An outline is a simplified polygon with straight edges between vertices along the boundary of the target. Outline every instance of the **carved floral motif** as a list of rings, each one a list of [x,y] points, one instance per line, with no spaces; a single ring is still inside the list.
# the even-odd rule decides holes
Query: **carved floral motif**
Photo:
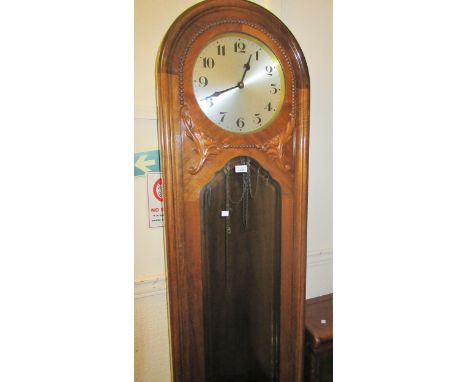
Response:
[[[220,151],[222,147],[217,145],[215,141],[197,128],[193,123],[192,119],[189,113],[187,105],[183,105],[180,112],[181,120],[184,125],[185,129],[185,133],[188,138],[192,140],[195,146],[195,150],[199,156],[199,160],[198,164],[192,166],[189,170],[192,175],[198,173],[210,155],[215,155]]]
[[[259,147],[260,150],[264,152],[271,157],[282,167],[286,170],[291,170],[291,166],[286,162],[285,153],[285,146],[290,142],[292,138],[295,125],[295,120],[294,116],[290,113],[290,119],[285,130],[280,133],[272,138],[264,144]]]
[[[193,165],[189,168],[189,172],[193,175],[199,172],[208,158],[210,156],[218,154],[221,150],[242,148],[259,150],[265,153],[277,162],[278,165],[287,171],[291,171],[291,165],[286,162],[285,149],[287,144],[291,141],[295,125],[295,117],[290,113],[290,119],[285,130],[284,130],[263,144],[251,144],[241,145],[229,144],[215,141],[210,137],[195,126],[189,112],[187,105],[184,104],[181,108],[180,114],[181,120],[185,128],[185,135],[195,144],[194,151],[199,155],[198,163]]]

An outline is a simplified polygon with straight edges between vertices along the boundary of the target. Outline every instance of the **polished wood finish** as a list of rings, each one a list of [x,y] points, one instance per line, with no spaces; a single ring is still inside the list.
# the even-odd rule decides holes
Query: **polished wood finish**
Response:
[[[311,334],[313,341],[313,345],[316,349],[323,343],[333,340],[333,294],[328,294],[326,295],[306,300],[305,307],[305,327]],[[325,319],[325,323],[321,322]]]
[[[305,307],[306,351],[304,369],[304,381],[309,382],[330,382],[333,378],[333,294],[326,295],[306,300]]]
[[[283,382],[302,381],[303,359],[305,278],[309,119],[309,80],[307,66],[299,45],[285,25],[272,14],[261,7],[247,1],[237,0],[207,0],[196,5],[184,12],[169,29],[160,48],[156,65],[158,115],[164,184],[165,210],[165,239],[168,280],[173,376],[174,381],[207,381],[205,314],[207,290],[203,273],[206,269],[203,259],[202,190],[232,158],[247,157],[257,162],[277,183],[281,192],[280,212],[279,311],[279,363],[278,376],[271,379]],[[191,69],[199,51],[210,40],[219,33],[242,32],[252,35],[269,46],[278,58],[284,70],[287,87],[283,107],[276,118],[267,128],[251,134],[234,134],[219,128],[205,117],[195,100],[191,83]]]

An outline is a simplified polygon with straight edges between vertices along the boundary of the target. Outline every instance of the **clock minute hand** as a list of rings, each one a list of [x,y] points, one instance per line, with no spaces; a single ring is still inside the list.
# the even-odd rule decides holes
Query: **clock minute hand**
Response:
[[[226,92],[234,89],[239,87],[239,84],[238,84],[234,86],[220,91],[216,91],[212,94],[208,96],[201,99],[199,100],[202,101],[215,97],[217,97],[222,94]]]

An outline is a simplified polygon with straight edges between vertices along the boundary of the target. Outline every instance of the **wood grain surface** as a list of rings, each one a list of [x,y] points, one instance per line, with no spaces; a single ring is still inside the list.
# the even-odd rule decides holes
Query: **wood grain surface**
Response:
[[[306,330],[310,332],[312,337],[314,347],[317,348],[323,343],[333,340],[333,294],[326,295],[306,300],[305,311],[305,324]]]
[[[233,157],[249,157],[256,161],[279,185],[281,192],[280,285],[279,374],[276,380],[284,382],[301,381],[303,364],[307,198],[309,121],[309,76],[304,56],[297,42],[285,25],[270,12],[250,2],[239,0],[207,0],[192,7],[182,14],[169,29],[161,45],[156,62],[157,99],[164,187],[165,217],[165,241],[168,277],[172,360],[174,381],[206,381],[203,266],[202,262],[201,191]],[[287,87],[283,106],[277,117],[267,128],[251,134],[234,134],[217,127],[203,114],[194,97],[191,78],[193,64],[201,48],[215,36],[227,32],[240,32],[250,34],[269,46],[279,60],[284,70]]]

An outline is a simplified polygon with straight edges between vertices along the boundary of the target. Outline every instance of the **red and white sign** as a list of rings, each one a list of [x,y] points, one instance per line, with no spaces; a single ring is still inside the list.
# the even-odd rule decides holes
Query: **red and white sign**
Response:
[[[163,201],[162,180],[160,172],[147,172],[147,183],[148,205],[149,227],[151,228],[162,227],[164,223],[163,222]]]

